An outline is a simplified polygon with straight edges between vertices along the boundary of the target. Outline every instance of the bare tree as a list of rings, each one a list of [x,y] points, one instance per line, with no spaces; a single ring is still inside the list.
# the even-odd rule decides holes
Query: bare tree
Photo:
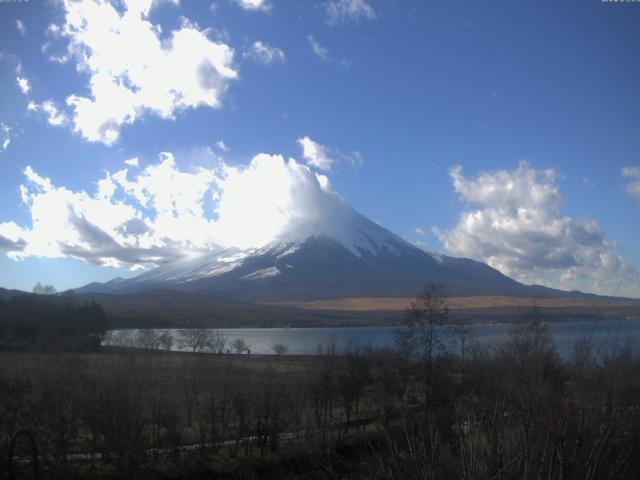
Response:
[[[152,329],[141,329],[137,331],[135,339],[135,343],[137,347],[143,348],[151,350],[156,350],[160,348],[161,344],[160,340],[160,336],[156,330]]]
[[[279,357],[287,354],[289,349],[287,345],[282,343],[277,343],[271,346],[271,348],[275,355]]]
[[[212,339],[212,335],[210,330],[200,327],[191,328],[180,330],[179,335],[178,342],[181,347],[190,349],[193,352],[204,352],[211,349]]]
[[[432,396],[433,378],[433,360],[437,349],[445,349],[444,340],[449,334],[447,327],[449,320],[446,291],[441,284],[427,284],[419,295],[412,301],[407,309],[404,319],[404,326],[396,330],[395,335],[396,344],[403,353],[410,358],[416,359],[424,364],[425,368],[426,404],[430,404]]]
[[[541,310],[535,306],[520,315],[520,321],[513,327],[508,341],[498,347],[502,354],[509,358],[519,370],[526,373],[540,376],[549,373],[546,369],[557,362],[557,354],[549,326],[545,321]]]
[[[351,339],[345,349],[344,360],[341,366],[337,381],[337,389],[339,394],[343,401],[343,406],[346,418],[344,429],[345,434],[348,430],[352,419],[354,415],[358,418],[360,407],[360,401],[364,394],[365,390],[371,379],[371,359],[369,355],[371,348],[362,347],[357,341]]]
[[[237,354],[241,354],[249,350],[250,346],[243,338],[237,338],[230,344],[233,349]]]
[[[216,331],[209,334],[209,348],[211,352],[221,355],[224,351],[225,347],[227,343],[227,340],[223,333],[219,331]]]
[[[205,383],[205,368],[204,359],[201,355],[196,362],[189,358],[183,360],[181,371],[179,376],[179,380],[185,400],[185,409],[187,417],[187,425],[191,428],[194,409],[198,403],[198,399],[203,391]]]
[[[164,350],[169,351],[170,351],[174,343],[174,339],[170,332],[166,331],[159,335],[159,340],[160,344]]]

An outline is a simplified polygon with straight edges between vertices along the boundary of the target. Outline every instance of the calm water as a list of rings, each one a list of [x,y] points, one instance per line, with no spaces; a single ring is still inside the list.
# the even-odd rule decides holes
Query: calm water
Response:
[[[254,354],[271,354],[273,344],[285,344],[289,354],[314,354],[318,352],[318,347],[335,344],[338,351],[342,351],[350,342],[371,345],[377,349],[393,345],[395,327],[335,327],[333,328],[255,328],[233,329],[211,329],[215,332],[220,332],[224,335],[228,347],[233,340],[243,338]],[[593,320],[560,322],[549,325],[559,353],[566,358],[571,356],[575,343],[585,338],[590,338],[596,347],[604,351],[630,346],[637,352],[640,352],[640,321],[621,319]],[[506,341],[513,326],[507,324],[479,324],[471,326],[466,336],[466,346],[477,344],[493,346]],[[123,346],[135,346],[138,330],[117,330],[111,332],[104,344]],[[178,341],[180,329],[163,329],[156,332],[169,332],[175,340],[173,350],[181,350]],[[456,351],[460,348],[459,339],[454,337],[449,340],[447,347]]]

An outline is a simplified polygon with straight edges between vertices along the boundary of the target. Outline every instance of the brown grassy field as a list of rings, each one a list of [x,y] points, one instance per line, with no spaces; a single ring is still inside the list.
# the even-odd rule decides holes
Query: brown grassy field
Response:
[[[317,416],[325,402],[331,402],[330,416],[324,420],[323,426],[343,421],[345,416],[336,392],[326,401],[318,388],[327,382],[319,375],[328,363],[333,374],[343,362],[341,358],[333,356],[322,359],[313,356],[229,355],[198,354],[106,347],[101,353],[16,352],[0,351],[0,478],[5,478],[8,437],[19,428],[29,430],[41,450],[48,453],[40,459],[48,478],[145,478],[152,473],[158,478],[192,478],[191,475],[165,477],[165,469],[180,473],[186,461],[195,461],[199,468],[211,460],[223,470],[225,461],[231,461],[231,471],[237,466],[236,456],[243,454],[250,469],[252,460],[274,452],[279,444],[295,443],[302,431],[316,431],[321,420]],[[101,455],[98,468],[94,468],[94,455]],[[228,452],[217,451],[223,441]],[[206,460],[203,448],[208,443]],[[29,456],[30,451],[25,450],[21,455]]]
[[[162,379],[163,390],[168,392],[181,390],[180,380],[186,370],[204,367],[211,382],[217,376],[238,375],[244,378],[258,377],[267,369],[272,369],[279,374],[296,377],[304,375],[314,363],[313,357],[289,355],[280,358],[270,355],[218,355],[183,352],[150,351],[134,348],[105,347],[103,352],[81,353],[13,352],[0,352],[0,373],[30,380],[36,383],[56,370],[81,369],[89,378],[102,379],[112,374],[131,373],[135,370],[143,371],[145,376]]]
[[[640,311],[640,300],[619,300],[615,301],[586,299],[560,298],[536,298],[493,296],[471,296],[469,297],[452,297],[448,299],[449,308],[453,310],[481,309],[528,308],[534,306],[549,309],[581,310],[588,309],[595,311],[609,309],[635,309]],[[371,298],[362,297],[325,300],[319,300],[304,302],[287,302],[283,304],[310,310],[348,311],[360,312],[373,311],[401,311],[406,309],[412,299],[408,298]]]
[[[176,428],[180,425],[180,443],[193,443],[198,441],[199,427],[207,399],[225,395],[228,402],[260,398],[273,385],[281,385],[289,391],[294,391],[319,369],[313,357],[258,355],[223,355],[154,351],[131,348],[107,347],[101,352],[81,353],[31,352],[0,352],[0,413],[6,410],[2,395],[14,379],[29,385],[20,404],[25,405],[35,403],[41,405],[37,410],[50,418],[68,415],[59,413],[58,407],[66,403],[79,411],[91,410],[90,405],[95,402],[106,402],[96,409],[101,412],[117,404],[126,411],[149,419],[172,411]],[[74,442],[74,450],[85,451],[91,449],[91,443],[79,439]],[[32,426],[32,430],[41,438],[45,435],[45,429]],[[118,421],[129,422],[128,417],[118,418],[123,412],[111,412]],[[20,413],[14,408],[9,408],[9,416]],[[3,385],[3,379],[10,382]]]

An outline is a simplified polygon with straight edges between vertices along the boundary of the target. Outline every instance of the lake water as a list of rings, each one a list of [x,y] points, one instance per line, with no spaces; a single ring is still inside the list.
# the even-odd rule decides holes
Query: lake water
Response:
[[[305,355],[318,353],[318,346],[324,347],[335,344],[337,351],[342,351],[352,341],[381,348],[393,346],[396,327],[335,327],[331,328],[271,328],[211,329],[224,335],[228,348],[235,339],[241,338],[250,346],[251,354],[273,354],[272,346],[276,344],[286,345],[289,354]],[[575,343],[588,337],[601,352],[629,346],[636,352],[640,352],[640,321],[625,319],[608,319],[602,320],[567,321],[550,324],[550,329],[560,355],[568,359],[572,354]],[[509,324],[475,324],[470,326],[466,336],[466,347],[476,344],[492,347],[507,340],[513,327]],[[136,346],[137,330],[114,330],[105,341],[105,345]],[[162,329],[155,332],[169,332],[175,340],[173,350],[187,350],[178,346],[179,329]],[[451,337],[447,342],[447,348],[458,352],[460,348],[459,338]]]

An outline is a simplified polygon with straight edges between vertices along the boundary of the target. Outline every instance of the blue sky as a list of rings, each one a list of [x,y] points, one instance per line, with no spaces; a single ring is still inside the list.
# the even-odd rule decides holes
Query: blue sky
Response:
[[[132,274],[190,250],[198,253],[221,243],[255,246],[270,236],[246,239],[226,216],[240,217],[246,223],[270,217],[262,207],[292,216],[306,215],[300,200],[281,198],[282,189],[298,189],[303,166],[329,195],[338,194],[360,212],[423,248],[481,260],[522,281],[564,288],[640,296],[640,41],[640,3],[612,4],[597,0],[558,2],[452,2],[371,0],[265,1],[256,0],[103,2],[33,1],[0,4],[0,252],[0,286],[30,290],[38,280],[63,289]],[[283,218],[275,216],[273,234],[285,226]],[[163,212],[162,201],[181,206]],[[101,194],[97,182],[107,178]]]

